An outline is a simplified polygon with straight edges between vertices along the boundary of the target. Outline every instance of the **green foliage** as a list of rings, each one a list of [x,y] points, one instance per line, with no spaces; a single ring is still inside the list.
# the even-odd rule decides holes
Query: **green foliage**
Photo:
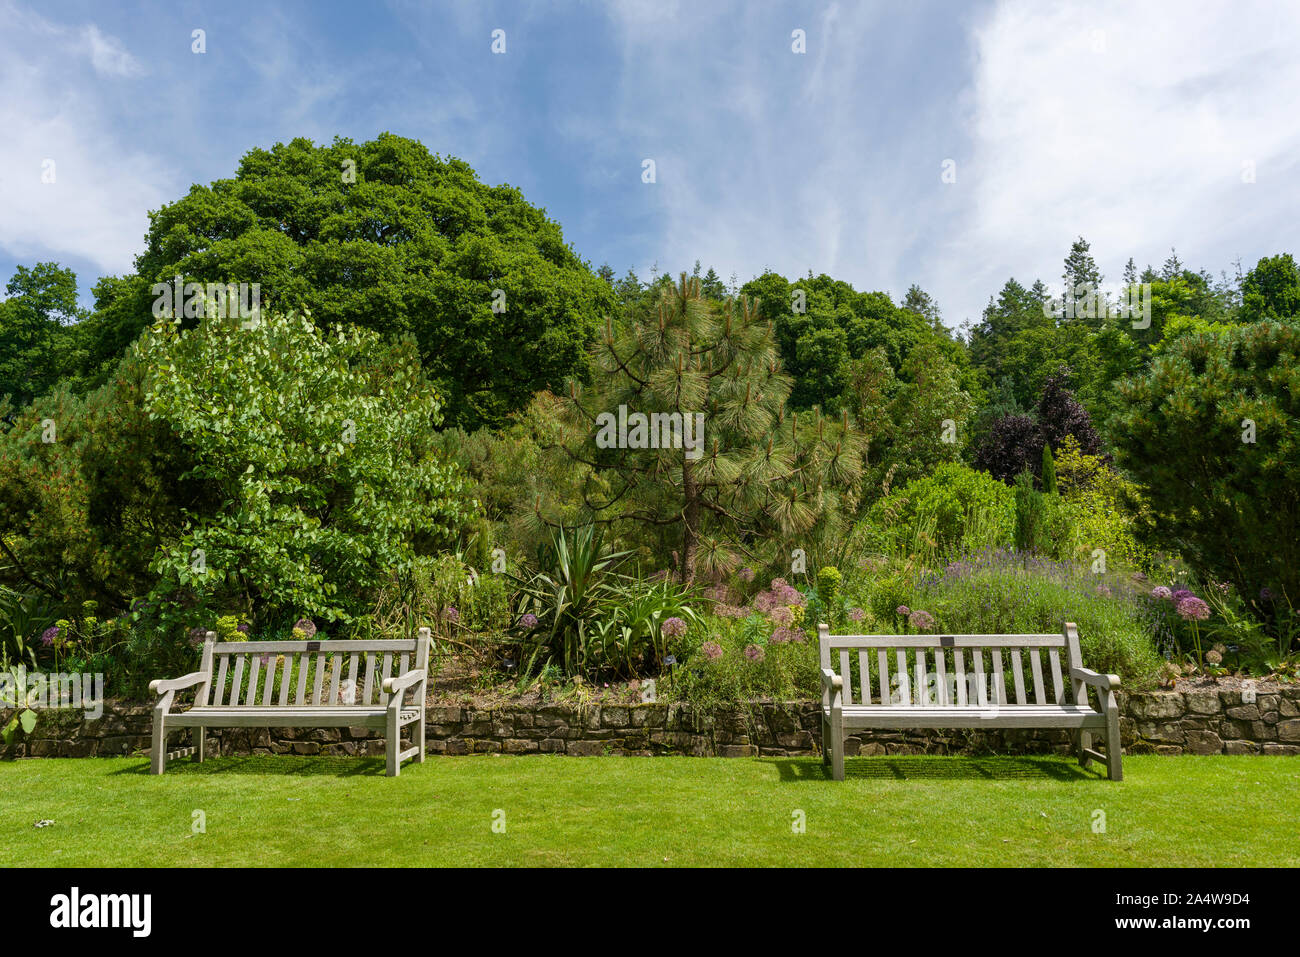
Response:
[[[307,309],[321,326],[354,325],[388,336],[413,335],[426,372],[445,397],[448,422],[469,428],[500,424],[541,388],[555,389],[583,367],[584,352],[600,315],[613,305],[612,291],[566,245],[559,226],[512,187],[484,185],[464,161],[432,155],[420,142],[386,133],[364,144],[341,138],[320,147],[303,138],[245,154],[234,177],[191,188],[185,196],[150,214],[150,226],[135,276],[103,282],[96,288],[97,310],[87,334],[96,344],[91,366],[113,359],[144,328],[152,307],[151,285],[181,276],[194,282],[259,282],[263,299],[282,311]]]
[[[220,510],[188,515],[180,537],[159,550],[152,566],[161,578],[152,595],[182,618],[232,603],[263,619],[310,617],[346,621],[361,613],[390,572],[408,570],[417,555],[447,541],[463,517],[462,494],[455,471],[432,454],[429,434],[440,418],[440,398],[423,376],[413,350],[405,344],[385,345],[373,331],[337,329],[323,334],[305,314],[271,314],[253,322],[208,317],[187,333],[162,320],[138,344],[138,353],[150,370],[144,399],[150,415],[166,423],[194,454],[191,476],[202,481],[222,504]]]
[[[606,550],[603,532],[592,525],[585,525],[570,535],[562,528],[555,532],[549,545],[542,548],[538,557],[539,570],[529,578],[517,577],[515,612],[520,649],[519,672],[524,677],[534,676],[550,664],[566,675],[578,675],[603,665],[595,653],[594,633],[608,602],[616,596],[614,570],[629,554]],[[533,626],[521,623],[528,614],[537,619]]]
[[[666,690],[669,696],[701,707],[759,700],[806,700],[819,694],[820,684],[816,644],[810,640],[778,642],[771,639],[771,622],[762,616],[755,614],[740,620],[709,616],[706,629],[694,635],[670,686]]]
[[[1265,320],[1284,320],[1300,317],[1300,270],[1290,253],[1261,259],[1242,281],[1242,319],[1251,323]]]
[[[816,598],[830,620],[826,623],[831,625],[833,630],[842,623],[844,615],[842,592],[842,576],[838,568],[830,565],[820,567],[817,574]]]
[[[1252,325],[1184,337],[1153,362],[1149,374],[1124,384],[1126,408],[1114,436],[1123,464],[1139,482],[1150,510],[1149,534],[1155,542],[1182,553],[1201,577],[1230,582],[1244,595],[1257,595],[1265,586],[1288,597],[1300,595],[1300,488],[1295,481],[1300,465],[1300,324],[1264,321]]]
[[[698,575],[723,575],[738,565],[742,542],[798,539],[803,545],[832,533],[841,496],[853,492],[862,470],[862,438],[846,421],[830,422],[819,415],[785,416],[785,401],[791,384],[780,368],[771,326],[746,302],[716,304],[701,297],[698,282],[683,275],[679,285],[664,284],[654,307],[637,306],[619,323],[610,322],[594,352],[595,384],[589,390],[572,381],[564,397],[565,452],[576,462],[594,468],[581,496],[595,517],[616,522],[654,547],[657,560],[671,556],[678,579],[688,583]],[[621,408],[629,417],[654,415],[680,426],[676,432],[652,428],[654,443],[633,441],[632,425],[623,439],[616,433]]]
[[[132,597],[147,592],[155,579],[148,567],[160,544],[178,536],[186,514],[220,510],[221,504],[200,481],[187,477],[194,464],[191,454],[162,421],[152,420],[143,405],[144,366],[135,356],[121,362],[108,382],[81,398],[61,388],[34,401],[0,429],[0,538],[4,543],[6,566],[0,568],[0,581],[15,587],[32,588],[60,603],[96,600],[123,610]]]
[[[77,303],[77,285],[75,273],[47,261],[29,269],[20,265],[7,285],[7,298],[0,302],[0,397],[10,395],[19,407],[46,392],[61,378],[80,366],[83,352],[77,321],[85,315]]]
[[[867,518],[876,550],[893,555],[916,555],[938,564],[960,552],[1011,544],[1015,527],[1015,496],[1011,489],[989,476],[959,463],[948,463],[938,467],[931,475],[915,480],[878,502]]]
[[[1057,483],[1055,463],[1051,445],[1044,443],[1042,458],[1041,485],[1043,493],[1049,495],[1057,493]]]
[[[1034,489],[1033,477],[1027,472],[1017,476],[1014,487],[1015,505],[1015,542],[1017,550],[1025,552],[1043,552],[1047,543],[1046,526],[1046,507],[1043,494]]]
[[[1096,575],[1077,565],[1004,553],[995,552],[965,557],[938,574],[921,578],[899,603],[930,611],[942,633],[1011,634],[1060,632],[1066,620],[1077,623],[1084,663],[1095,671],[1118,673],[1131,691],[1153,684],[1161,663],[1145,622],[1143,607],[1145,588],[1118,574]]]

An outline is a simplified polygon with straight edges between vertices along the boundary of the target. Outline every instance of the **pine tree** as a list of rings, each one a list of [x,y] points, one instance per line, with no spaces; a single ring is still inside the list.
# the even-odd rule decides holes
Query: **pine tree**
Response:
[[[654,305],[629,309],[617,322],[611,318],[593,351],[593,384],[588,389],[571,380],[565,398],[565,450],[574,460],[593,467],[593,481],[584,496],[595,521],[621,521],[671,544],[677,579],[689,583],[699,572],[714,574],[734,568],[744,542],[793,542],[807,548],[833,528],[843,492],[857,488],[865,452],[861,438],[845,416],[837,423],[816,413],[786,416],[785,406],[792,384],[780,367],[772,326],[747,299],[714,303],[702,298],[700,281],[682,274],[678,284],[663,289]],[[659,415],[650,429],[637,432],[632,415]],[[689,449],[691,439],[696,415],[702,415],[702,440]],[[613,443],[615,418],[630,425]],[[680,422],[681,430],[669,436],[668,421]]]

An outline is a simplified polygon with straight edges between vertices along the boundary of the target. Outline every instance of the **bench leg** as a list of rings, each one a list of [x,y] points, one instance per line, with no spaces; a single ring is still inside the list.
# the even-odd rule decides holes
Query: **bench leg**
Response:
[[[155,714],[152,733],[152,745],[150,774],[160,775],[164,772],[166,760],[166,739],[165,718],[160,714]]]
[[[1080,730],[1077,735],[1077,745],[1079,766],[1086,768],[1089,767],[1092,759],[1084,751],[1092,747],[1092,735],[1090,731]]]
[[[398,777],[400,773],[400,763],[398,757],[400,746],[400,729],[398,723],[398,711],[390,709],[388,713],[386,732],[386,776]]]
[[[426,716],[424,704],[421,701],[420,708],[420,716],[417,723],[417,730],[418,738],[415,743],[419,750],[415,758],[415,763],[424,763],[425,759],[426,743]]]
[[[197,763],[202,763],[205,758],[206,734],[206,728],[202,726],[196,726],[193,730],[193,743],[194,751],[193,760]]]
[[[833,711],[831,718],[831,734],[830,739],[833,743],[832,766],[832,776],[835,781],[844,781],[844,735],[842,714]]]
[[[1122,749],[1117,707],[1112,707],[1108,709],[1107,724],[1107,745],[1106,754],[1109,778],[1113,781],[1122,781]]]
[[[823,712],[821,719],[821,735],[823,767],[829,767],[831,759],[830,728],[829,721]]]

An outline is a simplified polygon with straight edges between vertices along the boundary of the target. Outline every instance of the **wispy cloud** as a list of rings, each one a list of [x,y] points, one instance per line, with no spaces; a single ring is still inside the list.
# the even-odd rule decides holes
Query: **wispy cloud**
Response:
[[[102,106],[111,95],[104,85],[126,81],[144,72],[119,39],[89,25],[76,29],[63,27],[7,3],[0,6],[0,128],[7,132],[0,139],[0,248],[18,260],[79,258],[108,273],[128,270],[147,224],[147,212],[175,193],[177,177],[146,148],[138,147],[114,129]]]

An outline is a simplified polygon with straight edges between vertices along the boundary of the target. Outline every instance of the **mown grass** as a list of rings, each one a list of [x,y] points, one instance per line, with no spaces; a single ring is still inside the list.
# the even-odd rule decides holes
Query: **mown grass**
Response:
[[[885,866],[1300,866],[1300,806],[1293,799],[1300,763],[1283,757],[1126,757],[1124,782],[1109,782],[1063,758],[861,758],[848,760],[848,781],[828,781],[819,759],[569,758],[555,756],[432,758],[392,779],[382,777],[382,760],[282,756],[175,761],[162,778],[148,776],[144,759],[33,759],[0,764],[0,866],[136,866],[575,865],[648,866],[784,865]],[[195,811],[203,812],[206,833],[194,833]],[[795,833],[801,811],[807,832]],[[1104,833],[1093,829],[1104,813]]]

